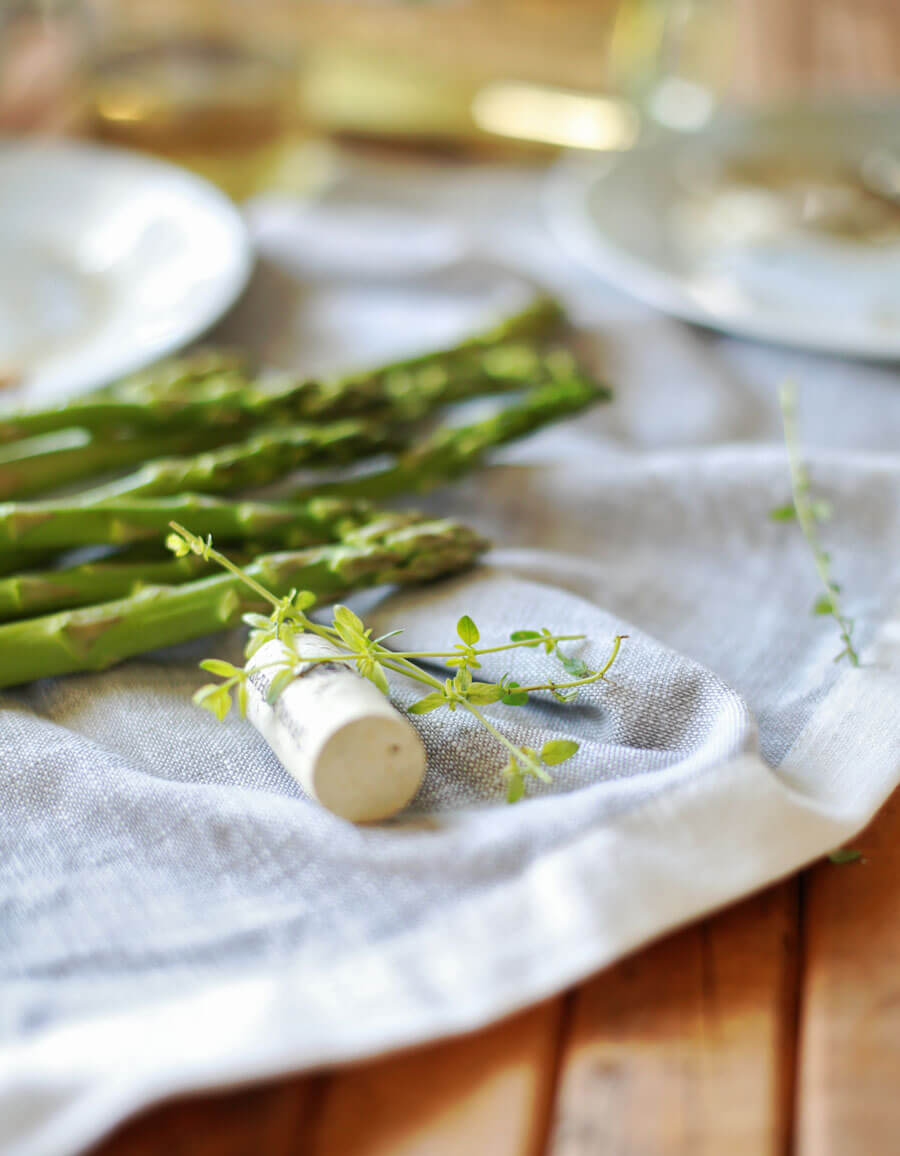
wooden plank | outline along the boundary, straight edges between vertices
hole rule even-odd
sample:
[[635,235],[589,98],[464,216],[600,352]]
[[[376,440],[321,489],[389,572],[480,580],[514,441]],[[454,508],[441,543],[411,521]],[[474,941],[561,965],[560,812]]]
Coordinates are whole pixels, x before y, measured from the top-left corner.
[[808,872],[804,881],[805,978],[802,1002],[798,1088],[798,1156],[872,1156],[900,1149],[900,814],[900,793],[895,793],[874,823],[852,845],[863,852],[864,861],[837,865],[825,861]]
[[779,885],[711,919],[681,931],[591,980],[576,992],[568,1037],[564,1046],[556,1114],[549,1150],[550,1156],[771,1156],[785,1152],[790,1125],[798,968],[796,882]]
[[542,1151],[555,1075],[555,1061],[563,1004],[560,997],[477,1033],[335,1073],[324,1089],[310,1146],[302,1151],[310,1156],[461,1156],[466,1153],[484,1153],[493,1156],[537,1156]]
[[557,998],[480,1032],[317,1076],[296,1078],[250,1089],[184,1099],[158,1106],[124,1125],[95,1151],[94,1156],[302,1156],[455,1156],[465,1152],[490,1152],[492,1156],[538,1156],[543,1147],[552,1098],[563,998]]
[[125,1124],[95,1150],[93,1156],[255,1156],[296,1156],[301,1150],[300,1141],[311,1121],[317,1091],[323,1081],[314,1077],[298,1077],[249,1089],[212,1094],[178,1100],[155,1107]]

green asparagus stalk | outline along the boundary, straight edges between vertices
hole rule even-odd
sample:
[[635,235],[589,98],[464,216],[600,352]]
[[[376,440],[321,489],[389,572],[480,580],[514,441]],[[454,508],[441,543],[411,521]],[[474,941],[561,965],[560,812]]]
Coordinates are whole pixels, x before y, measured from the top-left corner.
[[[147,403],[159,399],[173,400],[186,394],[206,393],[211,390],[218,396],[217,379],[228,374],[239,375],[244,367],[244,359],[232,351],[202,350],[186,357],[155,366],[87,395],[91,398],[115,396],[121,399]],[[371,371],[352,374],[343,380],[357,381],[401,370],[415,370],[445,364],[458,355],[466,356],[469,352],[513,342],[543,339],[561,327],[564,320],[564,312],[559,302],[547,294],[538,294],[521,309],[510,314],[484,330],[476,333],[451,346],[400,359]]]
[[182,558],[172,558],[129,560],[101,560],[56,570],[34,571],[0,579],[0,621],[8,621],[48,614],[55,611],[130,597],[147,586],[177,585],[199,577],[207,567],[202,559],[189,555]]
[[284,396],[272,403],[271,418],[290,417],[298,404],[306,416],[319,418],[349,412],[381,412],[396,419],[408,420],[422,416],[436,406],[457,401],[481,393],[527,387],[543,372],[539,353],[534,343],[560,328],[564,315],[560,304],[550,296],[537,296],[529,305],[486,330],[466,338],[455,346],[398,360],[370,371],[357,371],[332,380],[302,382],[286,388]]
[[567,417],[598,401],[609,400],[612,394],[607,388],[581,376],[568,355],[560,355],[557,380],[529,392],[519,401],[476,423],[458,427],[441,426],[416,446],[399,456],[393,464],[381,470],[294,491],[292,498],[303,500],[315,495],[347,499],[358,498],[381,500],[406,492],[423,492],[476,468],[492,448],[522,437],[547,424]]
[[248,381],[213,395],[207,393],[157,401],[92,400],[68,403],[56,409],[25,413],[0,421],[0,443],[76,427],[96,434],[135,431],[147,434],[195,429],[242,428],[327,420],[364,413],[407,421],[423,415],[435,406],[461,400],[478,393],[518,389],[533,383],[541,368],[540,353],[533,344],[509,343],[461,353],[443,363],[436,360],[413,370],[399,367],[328,380],[307,379],[266,387]]
[[180,397],[188,393],[208,393],[215,395],[223,390],[246,382],[246,357],[234,350],[206,348],[160,362],[72,399],[77,402],[110,399],[143,403]]
[[376,515],[367,503],[325,498],[299,502],[226,501],[192,493],[162,498],[124,499],[82,507],[67,501],[0,505],[0,559],[20,550],[63,550],[92,545],[126,545],[162,536],[172,520],[187,521],[199,532],[230,540],[255,540],[292,548],[333,540],[352,528],[372,520]]
[[247,417],[266,416],[266,394],[241,375],[227,374],[203,382],[198,387],[189,381],[190,388],[159,397],[141,397],[117,396],[77,398],[47,409],[9,414],[0,417],[0,442],[12,442],[63,429],[76,428],[97,433],[122,430],[155,432],[160,430],[189,429],[201,424],[208,426],[233,425]]
[[0,499],[29,497],[84,479],[115,471],[162,455],[200,452],[222,444],[224,435],[221,429],[201,427],[174,433],[152,433],[132,438],[103,437],[99,436],[84,439],[81,444],[59,445],[58,434],[22,440],[0,448]]
[[[187,491],[220,493],[268,483],[299,466],[344,463],[403,443],[398,427],[362,418],[315,425],[298,425],[282,429],[263,430],[248,440],[222,446],[222,429],[189,431],[182,435],[186,447],[210,445],[206,452],[186,457],[156,457],[170,449],[178,453],[178,443],[169,434],[156,434],[121,442],[96,439],[80,449],[4,463],[0,453],[0,496],[31,496],[110,469],[114,460],[121,465],[158,458],[123,478],[79,495],[79,502],[90,503],[120,496],[163,496]],[[10,450],[28,443],[13,443]],[[138,457],[133,446],[143,449]]]
[[515,388],[531,382],[538,353],[521,339],[542,337],[561,322],[561,308],[552,299],[543,297],[484,333],[469,338],[454,347],[398,361],[372,371],[349,374],[335,379],[290,381],[276,389],[266,389],[249,382],[234,370],[204,375],[188,372],[172,381],[164,376],[159,387],[136,384],[122,386],[118,392],[90,396],[45,409],[0,416],[0,443],[73,427],[96,432],[127,430],[187,430],[199,427],[292,423],[312,419],[320,420],[375,410],[384,416],[415,417],[437,404],[455,400],[489,388]]
[[[193,555],[182,557],[147,555],[147,545],[118,552],[113,556],[60,568],[27,572],[0,579],[0,622],[47,614],[55,611],[130,597],[147,586],[178,585],[201,576],[208,567],[203,560]],[[388,513],[372,513],[371,520],[359,524],[352,518],[334,527],[339,540],[355,545],[372,541],[388,533],[425,520],[425,515],[393,511]],[[261,543],[241,543],[239,550],[229,552],[243,566],[265,550]],[[192,523],[202,530],[203,523],[201,519]]]
[[[139,653],[183,642],[239,624],[242,613],[268,609],[242,580],[226,573],[176,586],[149,586],[128,598],[0,626],[0,686],[11,686],[39,678],[76,672],[101,670]],[[413,524],[373,540],[363,538],[357,545],[342,544],[264,556],[246,568],[246,572],[281,597],[293,589],[311,590],[321,602],[332,601],[355,589],[376,585],[425,581],[469,566],[487,545],[467,528],[447,520]]]

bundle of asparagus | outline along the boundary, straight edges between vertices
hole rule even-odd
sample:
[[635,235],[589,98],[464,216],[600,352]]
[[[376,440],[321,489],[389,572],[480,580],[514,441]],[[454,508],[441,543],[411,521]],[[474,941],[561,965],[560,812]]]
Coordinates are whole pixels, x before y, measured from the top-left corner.
[[[233,354],[198,354],[61,405],[0,417],[0,497],[12,499],[0,507],[0,573],[0,658],[0,687],[77,670],[100,669],[137,653],[225,628],[254,606],[247,590],[226,576],[205,578],[202,558],[168,558],[153,550],[173,520],[230,544],[248,571],[278,592],[301,586],[325,601],[363,585],[424,580],[467,566],[485,546],[475,533],[456,523],[376,510],[370,501],[428,488],[477,466],[490,449],[610,396],[580,371],[568,351],[544,347],[562,319],[557,303],[541,297],[526,309],[455,346],[335,380],[291,380],[270,387],[253,378]],[[246,490],[287,479],[296,468],[347,466],[387,451],[396,456],[386,467],[288,491],[279,501],[253,499]],[[498,412],[478,422],[423,431],[420,420],[437,409],[478,395],[520,393]],[[85,562],[65,557],[72,549],[103,546],[107,554]],[[62,498],[27,500],[72,484],[86,486]]]

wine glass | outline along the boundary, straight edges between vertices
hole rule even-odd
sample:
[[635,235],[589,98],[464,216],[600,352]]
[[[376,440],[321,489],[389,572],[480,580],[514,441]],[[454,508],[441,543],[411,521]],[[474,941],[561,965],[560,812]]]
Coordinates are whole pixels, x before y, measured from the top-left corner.
[[91,134],[110,143],[151,152],[198,172],[240,201],[261,190],[276,187],[300,191],[311,181],[310,157],[305,150],[307,138],[298,100],[298,56],[290,43],[279,41],[253,0],[192,0],[191,4],[157,0],[120,4],[94,0],[97,23],[88,82],[88,115]]

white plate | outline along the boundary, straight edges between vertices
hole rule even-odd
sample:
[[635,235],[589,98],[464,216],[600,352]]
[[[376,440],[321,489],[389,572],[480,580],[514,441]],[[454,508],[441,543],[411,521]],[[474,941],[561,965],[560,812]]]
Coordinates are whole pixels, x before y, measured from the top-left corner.
[[696,191],[705,167],[736,156],[796,155],[798,148],[834,159],[837,144],[840,163],[857,167],[875,150],[894,145],[897,125],[879,113],[830,109],[827,113],[796,110],[772,112],[753,121],[722,120],[696,139],[669,133],[620,156],[565,159],[553,172],[548,187],[550,221],[557,236],[572,255],[614,285],[661,310],[693,322],[745,336],[832,353],[888,360],[900,359],[900,240],[874,245],[817,236],[798,230],[762,236],[722,231],[723,216],[752,207],[733,200],[699,209]]
[[0,368],[22,377],[31,397],[49,397],[99,385],[176,350],[208,329],[239,296],[252,269],[252,252],[246,228],[236,208],[222,193],[190,172],[139,154],[85,143],[11,143],[0,143]]

